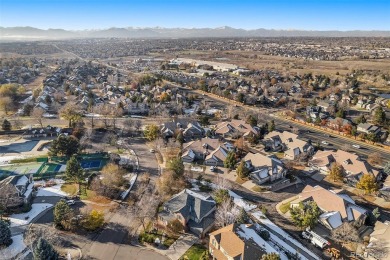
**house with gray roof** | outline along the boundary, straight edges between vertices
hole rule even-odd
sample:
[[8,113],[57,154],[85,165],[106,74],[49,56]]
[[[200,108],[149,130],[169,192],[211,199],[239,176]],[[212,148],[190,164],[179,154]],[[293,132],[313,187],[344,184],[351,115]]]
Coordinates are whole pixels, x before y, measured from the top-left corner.
[[169,138],[173,137],[175,133],[179,131],[183,133],[184,138],[187,140],[202,138],[204,136],[205,132],[205,131],[202,127],[198,122],[194,120],[184,119],[176,119],[170,122],[166,122],[162,125],[160,129],[161,133],[164,138]]
[[377,126],[369,123],[361,123],[357,125],[357,131],[361,133],[365,133],[367,134],[371,133],[378,134],[380,131],[380,127]]
[[163,204],[163,210],[158,213],[158,225],[166,226],[174,220],[179,220],[186,229],[194,233],[200,237],[204,237],[205,233],[211,229],[215,220],[214,216],[216,208],[216,203],[210,195],[192,191],[188,189],[185,189],[174,196],[169,200]]
[[6,178],[0,182],[0,204],[6,208],[15,208],[23,205],[29,203],[32,197],[32,193],[34,182],[33,184],[32,175],[14,175]]

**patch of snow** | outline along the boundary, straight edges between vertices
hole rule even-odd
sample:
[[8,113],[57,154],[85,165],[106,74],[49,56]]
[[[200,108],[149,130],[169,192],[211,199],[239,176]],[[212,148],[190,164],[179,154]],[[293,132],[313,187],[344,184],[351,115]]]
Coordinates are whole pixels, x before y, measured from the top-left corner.
[[38,197],[51,196],[58,196],[63,197],[68,195],[70,195],[65,192],[61,190],[61,188],[62,184],[58,184],[50,187],[43,187],[39,188],[36,196]]
[[13,243],[8,247],[0,250],[0,259],[11,259],[13,258],[23,251],[26,247],[23,240],[23,234],[19,234],[21,235],[12,236]]
[[278,253],[277,251],[262,238],[258,235],[254,229],[250,228],[248,228],[245,224],[241,224],[240,227],[240,228],[242,231],[243,232],[239,231],[236,233],[241,237],[247,239],[245,240],[249,240],[251,239],[261,247],[264,248],[267,253]]
[[13,214],[8,218],[11,222],[11,227],[19,226],[28,224],[39,214],[46,209],[47,209],[53,206],[52,204],[46,203],[34,203],[36,204],[32,204],[32,209],[28,212],[27,213]]
[[137,177],[136,173],[135,175],[131,177],[130,181],[130,185],[128,189],[121,194],[121,199],[123,200],[128,195],[132,188],[137,178]]
[[230,190],[228,190],[230,197],[234,198],[233,199],[233,202],[238,206],[242,208],[244,208],[245,211],[250,211],[256,208],[257,206],[253,204],[251,204],[245,201],[243,198],[232,191]]
[[191,167],[191,171],[199,172],[203,172],[203,168],[201,167]]
[[[271,229],[299,248],[302,251],[304,251],[314,259],[319,259],[316,255],[299,242],[292,237],[282,229],[276,225],[271,221],[260,211],[252,212],[252,216],[258,221],[270,229]],[[270,232],[271,238],[274,238],[277,243],[281,243],[281,246],[285,247],[287,250],[295,254],[296,250],[287,244],[277,236]],[[303,256],[302,255],[303,259],[307,259]]]

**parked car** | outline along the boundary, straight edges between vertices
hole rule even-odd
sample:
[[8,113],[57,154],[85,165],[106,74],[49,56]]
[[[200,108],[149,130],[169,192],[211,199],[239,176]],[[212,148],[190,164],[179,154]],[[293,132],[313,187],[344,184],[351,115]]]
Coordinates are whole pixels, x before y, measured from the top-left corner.
[[155,150],[154,149],[150,149],[150,153],[155,153]]
[[325,141],[320,142],[325,145],[329,145],[329,143]]
[[210,171],[215,172],[217,169],[217,167],[215,166],[211,166],[210,169]]
[[75,200],[68,200],[65,202],[69,205],[71,205],[75,204]]
[[360,145],[354,144],[351,146],[357,149],[360,149]]

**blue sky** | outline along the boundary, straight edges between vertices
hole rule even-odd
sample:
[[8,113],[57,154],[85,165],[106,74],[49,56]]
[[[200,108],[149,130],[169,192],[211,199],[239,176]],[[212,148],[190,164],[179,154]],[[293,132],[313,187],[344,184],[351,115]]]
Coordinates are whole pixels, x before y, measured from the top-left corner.
[[237,28],[252,29],[258,28],[275,29],[335,30],[390,30],[390,0],[316,0],[233,0],[180,0],[126,0],[21,0],[0,0],[0,26],[30,26],[44,29],[51,28],[59,28],[75,30],[88,29],[99,29],[113,27],[156,27],[154,26],[194,28],[229,26]]

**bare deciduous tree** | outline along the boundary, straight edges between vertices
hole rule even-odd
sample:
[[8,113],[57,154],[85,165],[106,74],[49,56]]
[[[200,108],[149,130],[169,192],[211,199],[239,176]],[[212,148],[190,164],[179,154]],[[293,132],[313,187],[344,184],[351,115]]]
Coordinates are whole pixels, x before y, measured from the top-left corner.
[[42,108],[36,107],[35,107],[32,112],[31,115],[41,127],[42,129],[43,127],[43,116],[45,112]]
[[351,223],[345,222],[339,227],[333,230],[332,231],[332,238],[339,242],[340,243],[357,242],[359,241],[359,237],[358,233],[356,229]]
[[218,206],[215,215],[215,225],[218,227],[224,227],[231,224],[235,222],[240,213],[240,211],[236,205],[229,199],[226,199]]
[[383,240],[375,240],[377,241],[372,241],[366,248],[366,252],[371,256],[376,259],[383,259],[390,254],[390,246],[388,242]]

